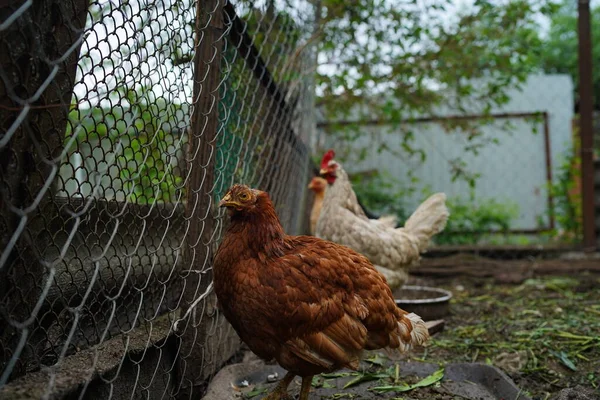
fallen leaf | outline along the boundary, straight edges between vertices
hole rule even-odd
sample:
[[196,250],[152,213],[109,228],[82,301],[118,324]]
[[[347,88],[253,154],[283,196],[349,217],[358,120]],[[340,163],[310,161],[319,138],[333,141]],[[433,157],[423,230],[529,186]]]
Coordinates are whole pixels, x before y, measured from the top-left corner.
[[385,392],[404,392],[412,390],[416,388],[431,386],[432,385],[443,379],[444,373],[444,369],[442,368],[432,374],[426,377],[420,381],[414,384],[408,385],[404,384],[398,385],[380,386],[369,389],[370,390],[384,393]]
[[387,358],[385,358],[378,354],[375,355],[375,356],[368,358],[364,359],[364,361],[365,361],[372,364],[380,366],[383,366]]
[[565,366],[573,371],[577,371],[577,368],[573,362],[574,361],[571,361],[566,353],[562,351],[560,353],[553,351],[551,351],[551,355],[552,354],[560,360]]
[[255,389],[251,391],[244,394],[244,397],[248,399],[255,397],[262,394],[267,393],[268,390],[265,388],[261,388],[259,389]]
[[389,374],[381,373],[368,373],[366,374],[361,374],[359,375],[355,378],[346,383],[343,387],[343,389],[350,388],[348,387],[354,386],[361,383],[380,379],[389,377]]

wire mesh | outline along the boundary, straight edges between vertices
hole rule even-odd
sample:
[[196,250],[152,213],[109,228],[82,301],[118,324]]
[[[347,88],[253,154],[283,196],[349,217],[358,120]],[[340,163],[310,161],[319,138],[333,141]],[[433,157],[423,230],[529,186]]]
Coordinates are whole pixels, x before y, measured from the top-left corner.
[[125,1],[44,0],[0,7],[0,123],[1,181],[0,332],[0,394],[9,396],[27,390],[40,397],[75,393],[81,398],[188,397],[237,350],[240,341],[218,312],[213,295],[206,296],[190,315],[173,328],[193,300],[210,290],[210,260],[223,231],[223,220],[214,204],[229,186],[237,181],[269,191],[274,200],[284,226],[290,234],[306,231],[305,197],[309,173],[308,151],[304,143],[313,128],[311,77],[304,72],[315,59],[310,45],[314,12],[309,1],[247,2],[168,0],[157,2]]
[[[580,173],[576,156],[579,150],[574,118],[571,79],[565,75],[533,75],[518,89],[510,90],[508,103],[484,112],[478,103],[461,110],[448,108],[437,110],[434,115],[419,115],[397,125],[375,119],[356,123],[352,121],[325,121],[319,124],[325,133],[322,148],[336,147],[348,171],[356,180],[355,188],[359,196],[376,215],[395,212],[403,222],[432,192],[446,192],[451,216],[444,231],[433,238],[437,246],[425,256],[445,255],[467,252],[500,258],[519,258],[542,255],[544,249],[574,248],[581,243],[581,208]],[[357,126],[361,136],[347,144],[340,133]],[[368,188],[379,183],[383,181],[372,195]]]

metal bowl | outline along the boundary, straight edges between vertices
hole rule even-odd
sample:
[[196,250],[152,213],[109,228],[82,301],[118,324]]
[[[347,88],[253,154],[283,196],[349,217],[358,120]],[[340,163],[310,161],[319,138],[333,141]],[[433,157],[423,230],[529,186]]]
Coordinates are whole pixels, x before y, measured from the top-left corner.
[[408,312],[413,312],[420,316],[425,320],[430,320],[441,319],[449,313],[449,302],[452,297],[452,292],[439,288],[420,286],[413,286],[407,285],[398,289],[395,294],[399,297],[395,301],[397,306]]

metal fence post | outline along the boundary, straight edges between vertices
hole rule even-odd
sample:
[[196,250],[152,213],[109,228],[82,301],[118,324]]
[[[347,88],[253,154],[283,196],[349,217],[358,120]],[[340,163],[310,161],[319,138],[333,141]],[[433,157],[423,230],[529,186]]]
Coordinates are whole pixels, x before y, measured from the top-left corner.
[[594,251],[596,247],[595,218],[593,149],[594,149],[593,136],[593,103],[592,80],[592,49],[590,25],[590,9],[589,0],[579,0],[578,11],[579,61],[579,99],[582,178],[582,209],[583,231],[583,243],[585,250]]

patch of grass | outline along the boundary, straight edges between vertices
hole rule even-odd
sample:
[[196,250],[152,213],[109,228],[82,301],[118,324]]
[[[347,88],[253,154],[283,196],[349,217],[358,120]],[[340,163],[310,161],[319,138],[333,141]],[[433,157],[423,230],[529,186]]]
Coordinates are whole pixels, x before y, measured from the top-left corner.
[[[431,362],[485,362],[502,368],[523,388],[528,390],[531,395],[542,398],[565,387],[578,384],[597,388],[600,383],[600,343],[600,278],[591,275],[579,277],[548,277],[528,280],[518,286],[497,284],[490,280],[478,285],[470,285],[458,279],[439,285],[453,291],[452,314],[447,320],[446,330],[434,338],[431,345],[416,359]],[[458,283],[466,289],[461,291],[453,290]]]

